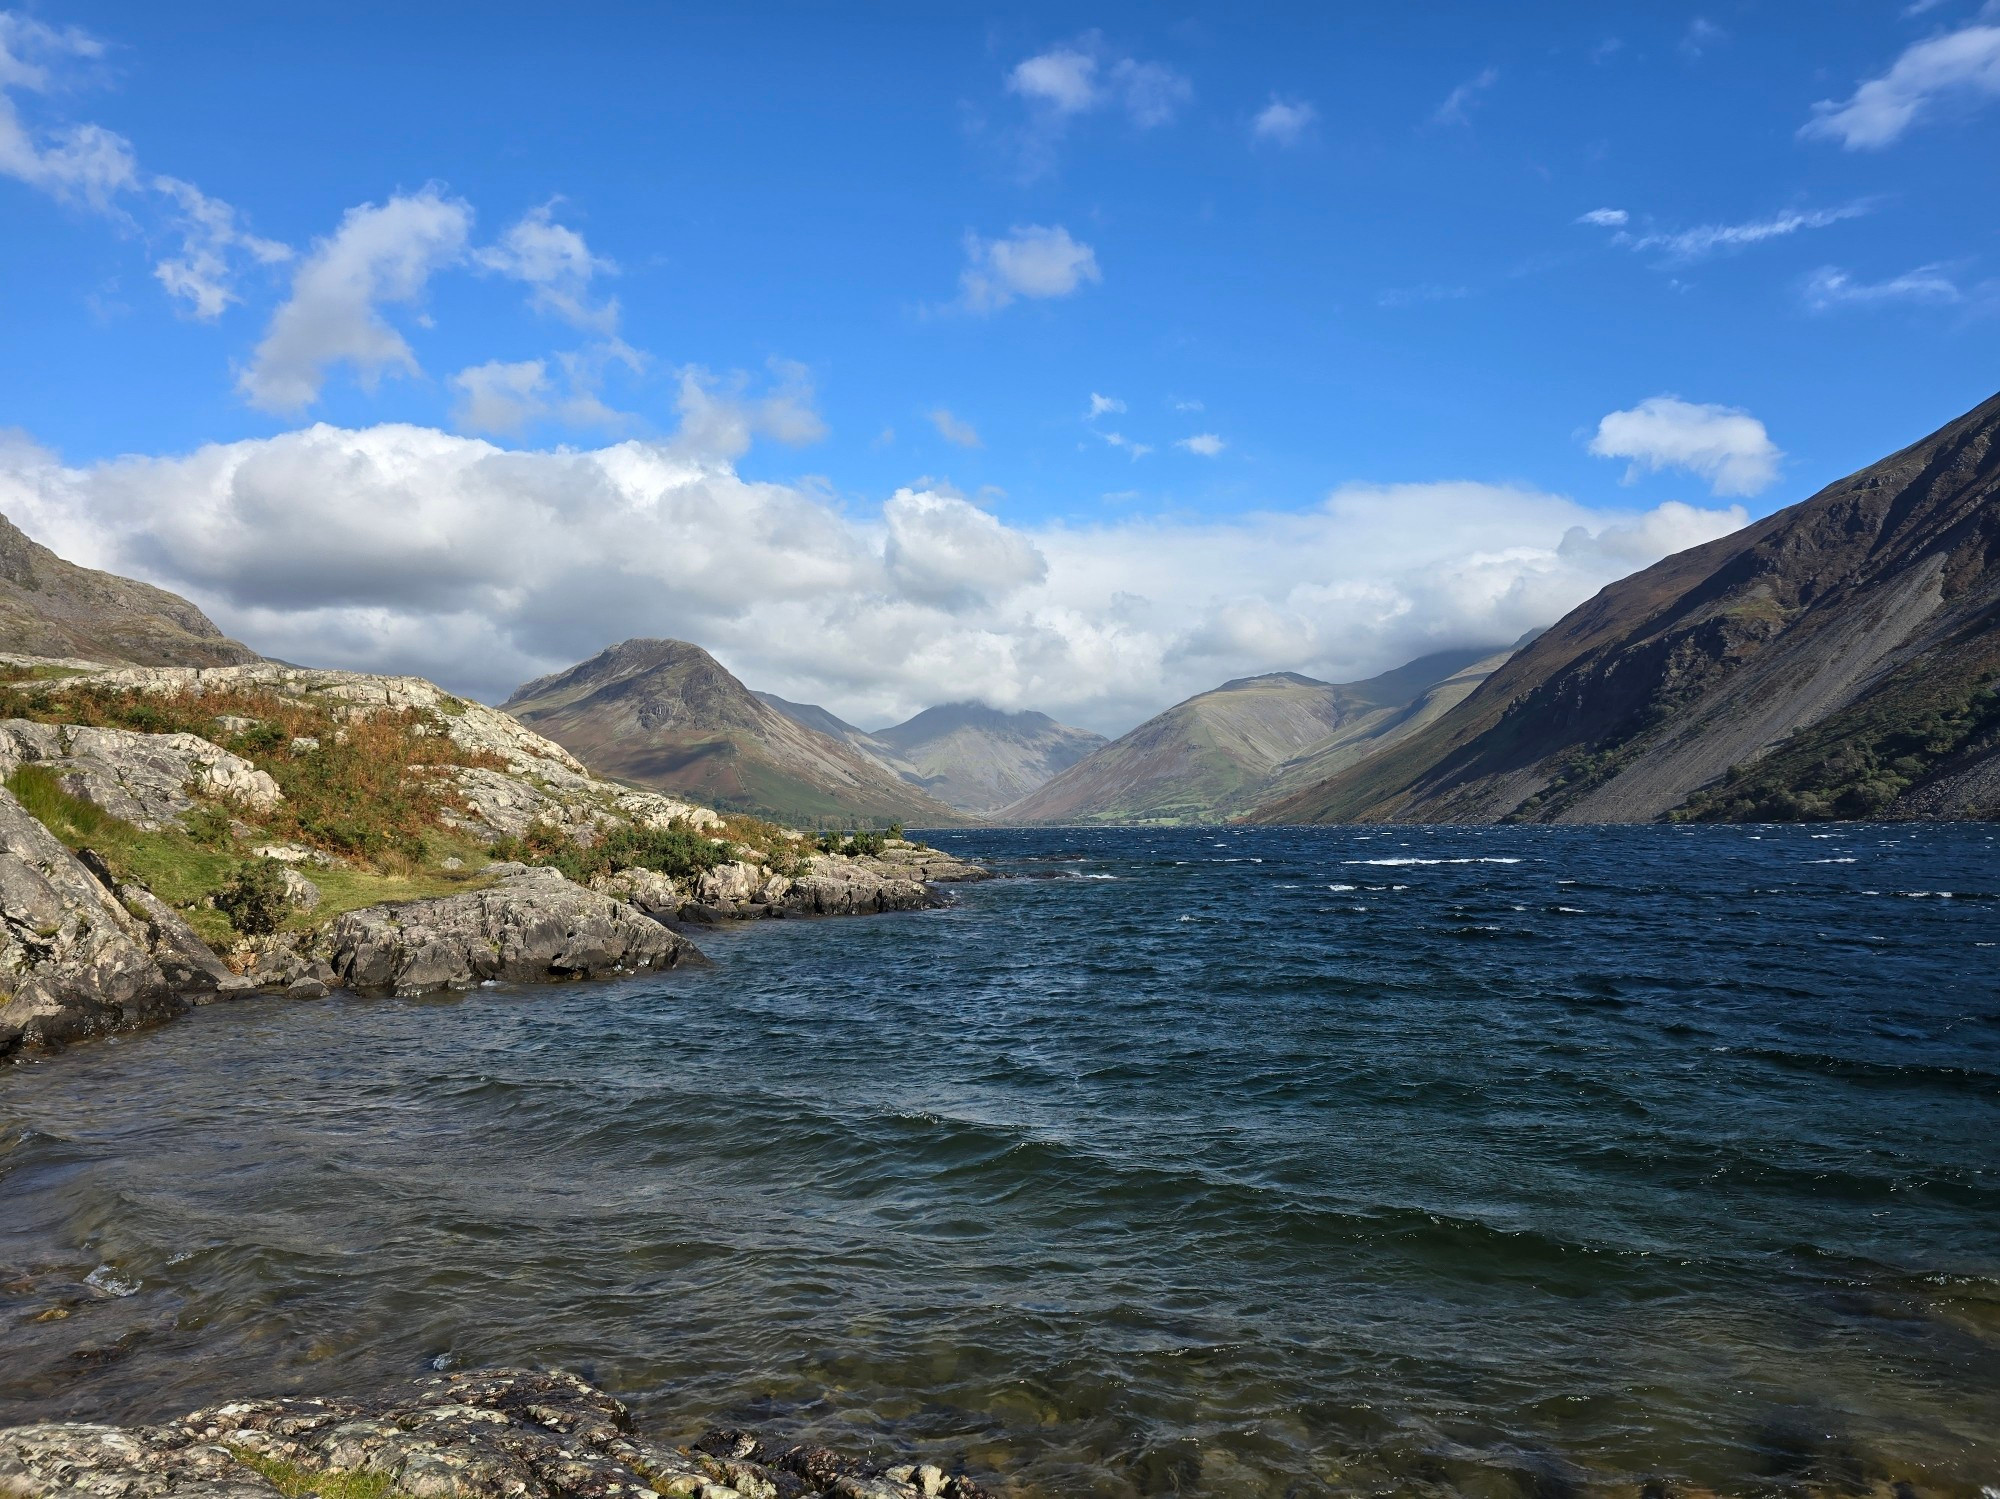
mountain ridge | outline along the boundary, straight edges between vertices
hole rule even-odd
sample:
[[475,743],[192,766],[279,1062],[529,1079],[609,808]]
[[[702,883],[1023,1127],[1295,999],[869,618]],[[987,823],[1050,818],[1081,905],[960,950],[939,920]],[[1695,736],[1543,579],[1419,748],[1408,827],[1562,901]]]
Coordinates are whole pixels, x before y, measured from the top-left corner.
[[1445,716],[1395,747],[1253,812],[1254,821],[1645,821],[1671,817],[1768,818],[1895,815],[1907,795],[1910,815],[1993,815],[1987,763],[2000,716],[1992,695],[2000,654],[2000,395],[1920,440],[1731,535],[1679,553],[1607,587],[1545,632]]

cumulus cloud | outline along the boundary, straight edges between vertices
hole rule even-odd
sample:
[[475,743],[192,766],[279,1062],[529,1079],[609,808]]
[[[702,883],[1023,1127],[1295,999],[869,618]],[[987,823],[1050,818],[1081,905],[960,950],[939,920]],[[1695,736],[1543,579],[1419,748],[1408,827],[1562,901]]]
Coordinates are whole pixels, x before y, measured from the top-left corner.
[[1207,520],[1124,515],[1101,524],[1016,526],[935,485],[915,485],[871,506],[804,484],[753,483],[695,433],[586,450],[508,451],[478,439],[404,425],[352,431],[319,425],[273,437],[74,467],[22,443],[0,447],[0,511],[76,560],[149,578],[192,595],[234,634],[287,659],[422,673],[485,699],[633,634],[671,635],[702,642],[754,686],[830,706],[855,722],[890,722],[937,702],[977,696],[1004,707],[1035,707],[1112,733],[1224,678],[1283,668],[1349,681],[1442,647],[1500,645],[1552,620],[1617,576],[1743,524],[1741,508],[1598,511],[1557,495],[1470,482],[1345,487],[1318,504]]
[[1814,311],[1826,311],[1837,307],[1908,303],[1935,305],[1954,305],[1963,302],[1967,295],[1942,265],[1923,266],[1889,279],[1872,283],[1854,280],[1848,273],[1832,266],[1819,268],[1807,278],[1803,293],[1807,305]]
[[1048,120],[1059,121],[1102,108],[1120,108],[1137,128],[1148,129],[1167,124],[1192,96],[1192,86],[1184,76],[1164,64],[1110,55],[1100,34],[1091,31],[1075,41],[1058,45],[1015,64],[1006,77],[1006,89],[1027,101]]
[[970,423],[960,419],[945,407],[938,407],[927,413],[928,419],[941,437],[955,445],[967,448],[979,448],[983,445],[978,432]]
[[1499,75],[1497,68],[1490,67],[1453,89],[1432,115],[1432,124],[1469,126],[1471,122],[1471,111],[1482,95],[1497,82]]
[[1580,215],[1576,222],[1601,227],[1621,228],[1629,222],[1629,214],[1626,210],[1613,208],[1599,208]]
[[553,221],[554,202],[537,207],[507,229],[497,244],[475,251],[473,258],[477,266],[528,284],[531,289],[530,305],[579,328],[610,336],[616,331],[620,311],[616,298],[594,306],[588,298],[592,277],[617,271],[614,263],[591,253],[581,233]]
[[545,360],[510,362],[492,361],[462,370],[450,380],[459,397],[452,417],[461,430],[501,435],[513,434],[547,413],[550,384]]
[[2000,97],[2000,24],[1972,24],[1909,46],[1883,76],[1863,82],[1846,101],[1822,101],[1814,105],[1812,117],[1800,130],[1801,137],[1837,141],[1847,150],[1881,149],[1893,143],[1915,124],[1951,105],[1970,110]]
[[1701,476],[1717,496],[1745,496],[1757,494],[1775,482],[1782,452],[1771,440],[1762,422],[1742,410],[1715,404],[1694,404],[1668,394],[1647,399],[1632,409],[1610,413],[1601,420],[1588,448],[1593,455],[1631,459],[1626,481],[1631,483],[1642,470],[1681,469]]
[[1093,420],[1102,415],[1127,412],[1127,405],[1123,400],[1092,392],[1090,396],[1086,420]]
[[349,210],[334,235],[318,242],[295,275],[289,299],[276,311],[237,387],[253,406],[273,412],[298,412],[318,400],[329,366],[345,362],[367,384],[387,373],[417,373],[419,364],[405,339],[382,317],[380,306],[419,299],[432,272],[461,258],[473,218],[470,206],[429,186],[418,193],[394,196],[382,205],[365,204]]
[[[1671,261],[1687,262],[1788,237],[1802,231],[1826,227],[1870,213],[1875,205],[1872,201],[1862,200],[1829,209],[1794,210],[1740,223],[1702,225],[1683,230],[1632,234],[1620,228],[1611,239],[1636,251],[1663,250]],[[1581,221],[1609,225],[1623,225],[1627,217],[1618,210],[1619,218],[1599,218],[1593,213]]]
[[1199,433],[1174,442],[1175,447],[1200,456],[1209,457],[1219,456],[1226,446],[1224,440],[1214,433]]
[[1297,145],[1317,118],[1317,110],[1311,103],[1300,100],[1284,100],[1274,93],[1265,107],[1253,117],[1251,131],[1253,140],[1270,142],[1287,147]]
[[1072,238],[1063,226],[1015,226],[1006,237],[989,239],[969,234],[964,242],[968,263],[961,275],[961,305],[974,312],[989,312],[1004,307],[1019,297],[1045,299],[1069,296],[1086,283],[1102,281],[1093,248]]
[[1125,452],[1132,460],[1136,461],[1150,454],[1155,449],[1149,444],[1135,441],[1116,431],[1101,430],[1097,433],[1107,445]]

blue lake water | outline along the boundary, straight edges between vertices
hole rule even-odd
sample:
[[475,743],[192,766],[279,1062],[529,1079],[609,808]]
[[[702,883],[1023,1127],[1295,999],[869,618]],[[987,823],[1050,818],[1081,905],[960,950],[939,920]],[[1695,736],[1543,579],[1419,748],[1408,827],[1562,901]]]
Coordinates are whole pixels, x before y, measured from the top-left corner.
[[952,910],[867,920],[774,922],[697,937],[717,966],[624,982],[421,1000],[250,1001],[0,1074],[0,1418],[149,1418],[247,1392],[370,1391],[441,1365],[536,1362],[578,1368],[631,1401],[649,1429],[685,1441],[715,1419],[965,1465],[1024,1494],[1636,1494],[1644,1483],[1738,1492],[1977,1494],[2000,1479],[2000,848],[1984,826],[965,832],[932,836],[1015,877],[961,890]]

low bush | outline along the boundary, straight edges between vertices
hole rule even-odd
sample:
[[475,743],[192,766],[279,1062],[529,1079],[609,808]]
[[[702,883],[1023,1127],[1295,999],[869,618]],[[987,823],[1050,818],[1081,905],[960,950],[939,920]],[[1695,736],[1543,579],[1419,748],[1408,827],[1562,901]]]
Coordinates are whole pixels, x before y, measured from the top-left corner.
[[644,868],[675,877],[694,877],[732,858],[733,850],[691,828],[683,819],[675,819],[667,828],[617,827],[586,847],[544,823],[535,823],[523,837],[498,840],[490,849],[494,858],[552,867],[577,883],[587,883],[595,876],[627,868]]
[[247,936],[270,935],[279,929],[290,909],[282,866],[270,858],[244,863],[214,897],[214,904],[230,921],[237,931]]

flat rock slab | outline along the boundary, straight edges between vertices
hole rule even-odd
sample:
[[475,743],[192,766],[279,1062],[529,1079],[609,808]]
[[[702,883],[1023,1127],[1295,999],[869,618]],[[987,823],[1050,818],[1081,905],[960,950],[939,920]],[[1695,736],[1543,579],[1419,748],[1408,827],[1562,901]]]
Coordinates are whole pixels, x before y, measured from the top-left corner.
[[0,1494],[9,1499],[278,1499],[280,1491],[257,1465],[281,1463],[310,1474],[369,1473],[388,1478],[396,1494],[415,1499],[765,1499],[991,1499],[972,1479],[927,1464],[874,1465],[811,1444],[773,1445],[744,1430],[714,1429],[684,1448],[638,1436],[624,1404],[571,1374],[493,1369],[428,1379],[403,1398],[378,1402],[294,1398],[230,1402],[159,1426],[128,1428],[63,1423],[0,1429]]

